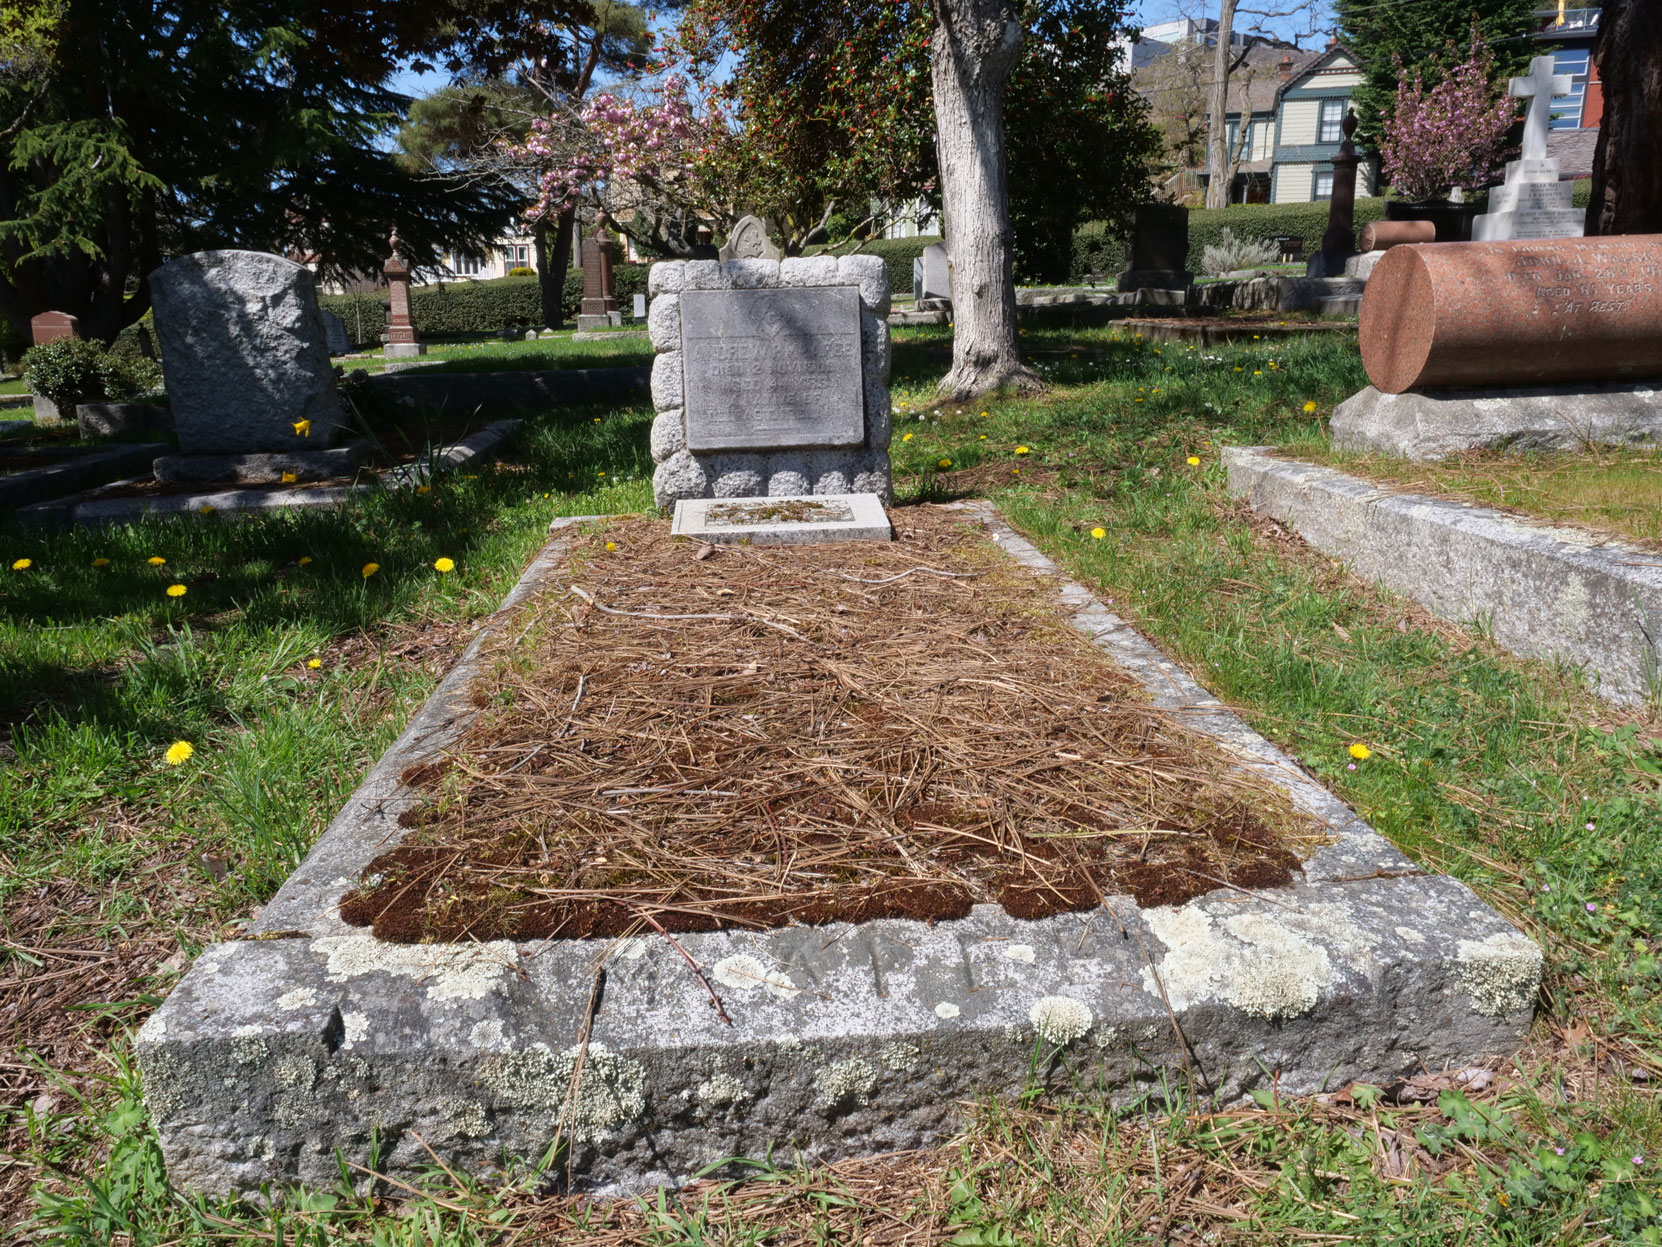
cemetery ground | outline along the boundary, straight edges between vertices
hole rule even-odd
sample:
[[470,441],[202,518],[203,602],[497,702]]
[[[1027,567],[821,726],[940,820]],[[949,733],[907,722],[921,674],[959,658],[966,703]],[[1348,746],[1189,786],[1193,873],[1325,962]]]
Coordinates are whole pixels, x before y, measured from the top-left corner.
[[0,529],[0,863],[1,1110],[0,1226],[31,1218],[41,1241],[462,1243],[547,1240],[646,1243],[1217,1241],[1662,1242],[1658,962],[1653,944],[1662,925],[1662,716],[1601,703],[1574,672],[1517,658],[1364,583],[1225,495],[1220,445],[1308,443],[1331,408],[1363,384],[1354,342],[1342,334],[1197,348],[1100,330],[1026,332],[1027,347],[1053,388],[1041,398],[937,409],[931,387],[946,368],[946,329],[896,333],[894,457],[899,504],[986,495],[1044,550],[1424,866],[1460,877],[1542,943],[1548,962],[1539,1019],[1523,1052],[1484,1071],[1430,1071],[1400,1084],[1216,1110],[1176,1077],[1141,1105],[1111,1110],[1086,1087],[967,1107],[965,1136],[940,1149],[797,1170],[784,1155],[745,1182],[607,1203],[549,1195],[535,1182],[497,1191],[459,1180],[436,1159],[426,1188],[352,1193],[361,1172],[344,1165],[341,1184],[262,1212],[167,1191],[129,1055],[132,1032],[204,945],[230,936],[271,895],[520,573],[556,515],[640,512],[651,504],[645,407],[534,412],[498,466],[436,481],[428,493],[385,492],[339,515],[308,513],[233,522],[205,518],[39,536]]

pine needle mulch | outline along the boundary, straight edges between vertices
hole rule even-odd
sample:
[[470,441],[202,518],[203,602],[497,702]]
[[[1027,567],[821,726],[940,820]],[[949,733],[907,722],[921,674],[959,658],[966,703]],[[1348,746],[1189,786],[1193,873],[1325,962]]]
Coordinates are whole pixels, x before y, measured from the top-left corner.
[[1050,586],[1001,553],[972,520],[945,507],[896,510],[897,541],[796,547],[706,547],[670,541],[664,523],[620,518],[576,539],[565,580],[534,597],[521,624],[503,631],[477,701],[483,709],[452,752],[404,774],[430,800],[405,818],[407,841],[373,862],[341,908],[344,918],[392,941],[614,936],[653,926],[671,932],[900,917],[934,920],[965,916],[973,904],[995,902],[1020,919],[1091,908],[1126,893],[1143,905],[1176,904],[1216,888],[1284,885],[1323,832],[1293,811],[1283,794],[1233,768],[1223,751],[1147,701],[1139,685],[1063,620]]

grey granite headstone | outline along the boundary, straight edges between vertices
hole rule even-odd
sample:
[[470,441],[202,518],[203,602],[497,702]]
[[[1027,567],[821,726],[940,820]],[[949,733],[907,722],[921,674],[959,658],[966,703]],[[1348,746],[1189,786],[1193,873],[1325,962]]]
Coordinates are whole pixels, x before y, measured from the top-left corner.
[[351,352],[351,345],[347,335],[343,319],[334,312],[324,309],[321,313],[324,327],[327,349],[330,357],[346,355]]
[[765,222],[751,214],[741,219],[730,233],[727,242],[719,251],[719,258],[724,261],[739,259],[757,259],[780,260],[783,254],[773,239]]
[[289,452],[321,449],[333,442],[341,410],[312,275],[307,269],[276,254],[228,250],[203,252],[179,258],[149,274],[164,375],[181,450],[185,453]]
[[680,297],[687,445],[694,452],[859,445],[864,438],[859,291],[851,285],[817,288],[687,291]]
[[945,245],[937,243],[924,248],[921,259],[921,284],[914,292],[916,301],[929,300],[951,300],[950,269]]

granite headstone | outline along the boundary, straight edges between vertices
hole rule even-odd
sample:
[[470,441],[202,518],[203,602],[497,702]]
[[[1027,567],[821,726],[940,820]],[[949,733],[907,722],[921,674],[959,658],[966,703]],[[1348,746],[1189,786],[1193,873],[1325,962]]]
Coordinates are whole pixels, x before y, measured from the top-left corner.
[[926,246],[914,266],[914,306],[927,301],[951,301],[950,268],[946,247],[942,244],[937,243]]
[[331,357],[346,355],[352,350],[343,319],[334,312],[324,309],[321,313],[324,327],[326,346]]
[[757,216],[750,215],[741,219],[729,234],[727,243],[719,251],[719,258],[724,261],[736,259],[759,259],[780,260],[783,253],[772,238],[765,222]]
[[1585,232],[1585,214],[1572,206],[1573,182],[1560,180],[1560,163],[1546,154],[1551,99],[1572,89],[1572,77],[1554,73],[1554,58],[1550,55],[1533,58],[1530,75],[1510,79],[1509,95],[1530,100],[1524,126],[1522,158],[1506,165],[1504,185],[1491,191],[1487,212],[1473,220],[1472,237],[1474,241],[1527,240],[1582,237]]
[[187,454],[319,450],[333,442],[341,409],[311,272],[279,255],[226,249],[183,256],[154,271],[149,278],[164,375],[181,450]]

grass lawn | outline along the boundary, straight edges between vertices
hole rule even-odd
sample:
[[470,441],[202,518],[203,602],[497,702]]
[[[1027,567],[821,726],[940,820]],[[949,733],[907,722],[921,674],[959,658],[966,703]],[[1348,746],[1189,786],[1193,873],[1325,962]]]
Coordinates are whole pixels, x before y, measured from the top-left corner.
[[[429,344],[425,361],[438,361],[436,367],[429,365],[424,371],[509,371],[651,365],[653,350],[646,337],[625,337],[623,331],[606,331],[605,337],[616,337],[616,341],[595,340],[576,342],[568,332],[555,337],[529,340]],[[387,361],[377,354],[367,359],[340,361],[349,371],[357,367],[379,372]]]
[[[935,409],[930,388],[946,367],[946,329],[897,331],[895,461],[900,502],[981,494],[1418,860],[1462,879],[1544,942],[1549,966],[1540,1019],[1523,1054],[1466,1084],[1433,1070],[1411,1085],[1219,1111],[1177,1081],[1134,1107],[1111,1110],[1090,1089],[973,1109],[964,1138],[938,1150],[797,1171],[758,1166],[754,1181],[604,1204],[464,1185],[435,1169],[428,1194],[313,1192],[260,1211],[168,1192],[127,1054],[131,1033],[205,943],[229,936],[274,890],[537,549],[552,515],[648,508],[647,410],[538,414],[499,467],[330,516],[160,523],[93,533],[0,537],[0,1012],[10,1040],[0,1056],[0,1208],[49,1242],[466,1244],[544,1241],[658,1244],[1211,1242],[1614,1243],[1662,1241],[1662,1124],[1653,1089],[1662,1078],[1656,940],[1662,931],[1662,719],[1605,707],[1572,672],[1510,658],[1483,639],[1346,576],[1342,568],[1227,499],[1217,455],[1224,443],[1309,443],[1323,414],[1363,383],[1353,340],[1331,337],[1193,350],[1096,329],[1023,335],[1052,388],[1040,398]],[[174,767],[163,756],[180,739],[195,755]],[[1349,745],[1361,741],[1373,755],[1350,770]]]
[[1533,453],[1517,455],[1476,451],[1425,464],[1389,457],[1337,453],[1325,440],[1296,442],[1283,447],[1293,457],[1323,463],[1392,487],[1504,509],[1535,519],[1578,526],[1644,543],[1662,544],[1662,453],[1642,447],[1605,447],[1586,453]]

